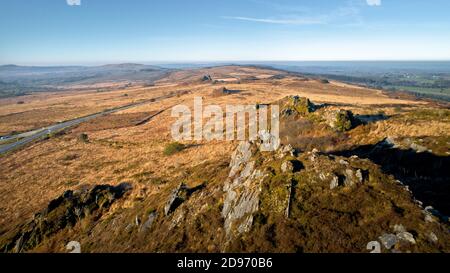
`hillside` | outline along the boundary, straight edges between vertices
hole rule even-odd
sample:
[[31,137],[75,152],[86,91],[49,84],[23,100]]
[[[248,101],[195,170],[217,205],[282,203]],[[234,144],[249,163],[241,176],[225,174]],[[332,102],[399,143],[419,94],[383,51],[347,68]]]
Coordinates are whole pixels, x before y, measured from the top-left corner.
[[[368,242],[379,241],[382,252],[449,252],[450,174],[448,170],[450,150],[450,111],[447,104],[415,99],[409,96],[396,97],[381,91],[333,81],[323,81],[275,69],[249,66],[222,66],[175,71],[155,81],[154,86],[140,85],[125,89],[70,91],[62,95],[58,92],[0,99],[0,132],[26,131],[67,119],[140,100],[147,100],[151,102],[85,122],[0,157],[0,250],[6,252],[65,252],[68,241],[79,241],[83,252],[367,252]],[[260,141],[181,141],[183,145],[174,143],[171,134],[171,126],[175,120],[170,110],[174,105],[183,104],[192,108],[195,97],[202,97],[204,105],[279,105],[281,114],[280,127],[281,146],[273,152],[260,151]],[[169,94],[174,95],[157,101],[149,100]]]

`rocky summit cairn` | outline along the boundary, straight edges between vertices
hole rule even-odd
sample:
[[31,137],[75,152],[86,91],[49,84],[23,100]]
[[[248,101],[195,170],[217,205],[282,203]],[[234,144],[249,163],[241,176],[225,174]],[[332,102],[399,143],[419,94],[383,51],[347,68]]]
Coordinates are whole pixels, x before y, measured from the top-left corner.
[[282,116],[286,116],[297,115],[304,116],[315,111],[316,107],[308,98],[296,96],[289,96],[286,101],[282,107],[282,111],[281,112]]

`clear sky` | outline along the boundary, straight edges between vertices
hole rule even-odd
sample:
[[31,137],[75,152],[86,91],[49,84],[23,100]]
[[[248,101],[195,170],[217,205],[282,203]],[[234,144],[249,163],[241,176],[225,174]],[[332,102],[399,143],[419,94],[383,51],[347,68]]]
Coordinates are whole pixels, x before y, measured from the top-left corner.
[[93,64],[127,62],[142,62],[238,61],[309,60],[450,60],[450,1],[446,0],[205,0],[1,0],[0,5],[0,64]]

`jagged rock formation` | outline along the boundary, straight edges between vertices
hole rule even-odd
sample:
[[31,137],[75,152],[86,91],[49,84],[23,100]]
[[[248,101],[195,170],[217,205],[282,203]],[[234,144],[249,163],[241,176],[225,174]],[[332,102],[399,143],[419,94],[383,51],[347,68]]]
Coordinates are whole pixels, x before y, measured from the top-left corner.
[[89,188],[85,188],[75,191],[67,191],[60,197],[51,201],[45,209],[35,215],[31,221],[19,227],[5,240],[1,244],[1,250],[5,252],[22,252],[37,246],[41,241],[50,236],[67,227],[73,227],[76,223],[85,218],[90,216],[98,218],[118,199],[122,197],[130,188],[130,184],[124,183],[115,187],[108,185],[100,185]]
[[[225,193],[224,203],[222,213],[225,220],[224,226],[227,236],[238,235],[249,231],[253,223],[254,214],[260,209],[258,205],[262,202],[260,199],[263,183],[271,174],[264,166],[257,166],[256,161],[260,155],[262,144],[259,140],[254,142],[242,142],[238,145],[231,158],[230,167],[230,172],[223,189]],[[279,159],[285,158],[294,154],[294,150],[290,145],[280,147],[276,150],[270,153]],[[291,195],[291,190],[290,186],[286,184],[287,194],[283,200],[277,200],[276,203],[281,202],[286,215],[289,215],[289,210]],[[293,173],[296,165],[292,162],[287,160],[282,163],[281,169],[285,173]]]
[[192,188],[187,187],[184,183],[180,183],[178,187],[174,189],[170,195],[168,200],[164,208],[164,212],[165,216],[167,216],[175,211],[183,202],[187,201],[190,196],[195,192],[200,189],[204,188],[204,184],[202,184],[196,187]]
[[257,147],[249,142],[241,142],[238,146],[232,156],[230,164],[230,171],[228,179],[225,182],[223,189],[225,193],[224,203],[222,211],[222,215],[225,219],[224,228],[228,236],[233,236],[233,228],[235,233],[240,234],[249,231],[253,221],[253,214],[258,210],[259,200],[259,195],[261,183],[265,176],[264,172],[255,168],[255,161],[250,160]]
[[174,189],[170,196],[168,201],[164,209],[164,212],[166,216],[173,212],[179,205],[187,199],[188,194],[188,190],[187,186],[183,183],[182,183],[175,189]]
[[[225,250],[235,250],[233,243],[238,241],[241,248],[260,249],[265,243],[258,240],[259,232],[270,232],[272,240],[286,240],[290,242],[287,246],[290,250],[297,242],[310,250],[314,250],[301,239],[304,235],[316,244],[325,244],[335,251],[342,251],[351,245],[358,245],[363,252],[370,241],[379,240],[382,246],[382,252],[430,251],[448,246],[442,241],[442,237],[449,237],[447,231],[428,213],[421,208],[419,202],[413,199],[410,192],[390,176],[383,173],[378,166],[366,159],[361,159],[356,156],[345,157],[322,154],[315,150],[311,152],[298,154],[289,146],[281,146],[278,150],[271,152],[260,152],[258,142],[243,142],[238,145],[231,158],[230,172],[223,189],[225,193],[222,213],[227,239],[231,244]],[[303,231],[303,235],[283,234],[288,227],[294,226]],[[392,231],[382,228],[395,222]]]

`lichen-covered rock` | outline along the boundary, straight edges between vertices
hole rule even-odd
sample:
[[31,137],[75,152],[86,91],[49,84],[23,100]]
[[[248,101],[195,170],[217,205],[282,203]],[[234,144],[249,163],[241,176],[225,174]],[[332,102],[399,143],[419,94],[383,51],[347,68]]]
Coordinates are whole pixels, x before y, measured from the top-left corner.
[[315,111],[316,107],[308,98],[296,96],[290,96],[282,107],[281,111],[281,115],[285,117],[287,116],[296,115],[304,116]]
[[152,211],[154,212],[150,212],[147,219],[142,226],[141,231],[144,232],[149,230],[152,226],[158,215],[156,211]]
[[398,239],[396,235],[392,234],[383,234],[383,235],[379,237],[380,242],[381,242],[386,249],[390,249],[396,245],[398,241]]
[[354,116],[352,112],[348,110],[336,110],[331,111],[327,111],[324,116],[329,126],[333,129],[340,132],[344,132],[352,129],[357,126],[358,122],[358,121]]
[[330,189],[332,190],[338,187],[339,185],[339,180],[338,176],[334,175],[333,176],[330,183]]
[[281,171],[284,173],[292,173],[294,170],[294,166],[292,162],[290,161],[284,161],[281,166]]
[[231,157],[230,165],[231,171],[230,169],[229,177],[234,177],[236,174],[244,164],[248,162],[252,155],[252,143],[248,142],[241,142],[233,153]]
[[439,239],[438,238],[435,233],[431,232],[427,235],[427,237],[430,241],[434,243],[438,242]]
[[279,159],[281,159],[288,156],[294,157],[295,151],[295,149],[289,144],[284,146],[283,146],[278,150],[277,157]]
[[355,171],[354,169],[350,168],[349,168],[345,170],[344,174],[345,176],[344,185],[348,187],[351,187],[357,184],[362,182],[362,174],[361,174],[357,172],[361,170]]
[[401,232],[397,234],[397,237],[399,240],[407,242],[411,244],[416,244],[415,238],[414,237],[411,233],[407,232]]
[[258,210],[259,202],[260,184],[264,176],[264,172],[260,170],[255,169],[255,162],[250,160],[252,156],[252,150],[256,151],[256,145],[246,142],[241,142],[233,154],[231,159],[230,166],[231,169],[228,178],[225,182],[224,188],[225,194],[224,203],[222,211],[222,215],[225,219],[224,228],[228,237],[231,237],[235,234],[240,234],[248,231],[253,223],[253,214]]

